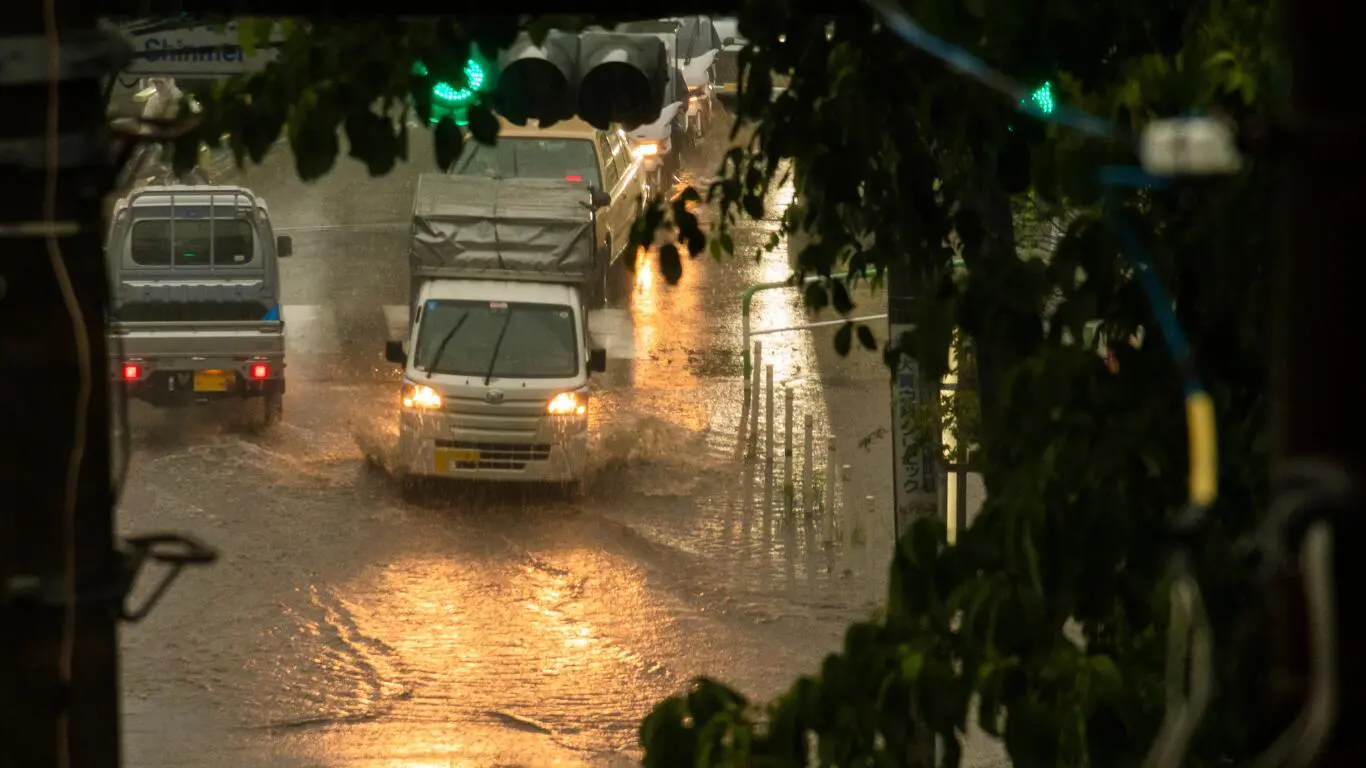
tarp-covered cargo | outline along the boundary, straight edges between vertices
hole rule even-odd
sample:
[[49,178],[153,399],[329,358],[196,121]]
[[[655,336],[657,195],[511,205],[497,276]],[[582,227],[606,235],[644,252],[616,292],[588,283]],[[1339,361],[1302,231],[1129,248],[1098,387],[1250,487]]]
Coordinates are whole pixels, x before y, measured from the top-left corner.
[[558,180],[504,179],[424,174],[419,179],[414,202],[409,259],[412,278],[466,278],[544,280],[581,283],[593,272],[593,221],[587,188]]

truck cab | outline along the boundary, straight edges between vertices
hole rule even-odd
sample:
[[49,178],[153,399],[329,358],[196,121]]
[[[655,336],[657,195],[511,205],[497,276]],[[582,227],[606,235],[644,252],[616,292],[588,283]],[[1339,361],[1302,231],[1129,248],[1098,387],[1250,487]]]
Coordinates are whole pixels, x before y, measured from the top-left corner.
[[292,254],[292,240],[275,236],[266,203],[242,186],[146,186],[116,203],[106,248],[106,263],[113,293],[108,321],[110,377],[127,395],[158,407],[175,407],[231,399],[256,405],[259,425],[269,426],[281,419],[285,380],[285,333],[279,305],[280,285],[278,259]]
[[557,180],[462,178],[426,173],[418,181],[409,254],[412,287],[408,340],[387,342],[385,358],[404,367],[399,402],[399,436],[395,465],[399,476],[561,484],[576,491],[582,488],[588,457],[589,376],[606,370],[605,351],[590,346],[584,290],[593,273],[595,211],[606,203],[580,185]]
[[399,462],[410,475],[434,475],[510,481],[571,484],[582,479],[586,471],[589,375],[605,370],[605,352],[589,347],[585,307],[577,286],[519,281],[437,280],[424,283],[408,346],[412,354],[389,353],[405,366],[401,396]]

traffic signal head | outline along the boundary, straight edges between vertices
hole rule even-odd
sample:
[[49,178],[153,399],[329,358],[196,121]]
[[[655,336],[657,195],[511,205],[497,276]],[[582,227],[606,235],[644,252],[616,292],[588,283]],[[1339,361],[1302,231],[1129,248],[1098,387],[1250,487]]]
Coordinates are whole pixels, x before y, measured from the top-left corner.
[[657,120],[664,105],[665,87],[669,80],[669,64],[664,42],[656,35],[595,32],[585,32],[580,35],[579,76],[577,103],[579,116],[595,127],[605,129],[612,123],[619,123],[628,130]]
[[[488,86],[488,78],[484,65],[473,55],[466,63],[463,72],[466,81],[464,85],[458,87],[454,84],[442,81],[431,84],[431,112],[430,121],[434,123],[447,116],[451,116],[459,123],[464,124],[466,109],[480,91]],[[414,63],[413,74],[424,79],[429,74],[426,65],[421,61]]]
[[542,125],[550,125],[574,116],[577,103],[579,36],[552,30],[539,47],[524,33],[499,56],[499,87],[495,95],[495,108],[513,124],[524,125],[530,118]]
[[1041,114],[1047,115],[1053,112],[1056,105],[1051,82],[1046,81],[1031,92],[1027,100],[1022,100],[1022,106]]

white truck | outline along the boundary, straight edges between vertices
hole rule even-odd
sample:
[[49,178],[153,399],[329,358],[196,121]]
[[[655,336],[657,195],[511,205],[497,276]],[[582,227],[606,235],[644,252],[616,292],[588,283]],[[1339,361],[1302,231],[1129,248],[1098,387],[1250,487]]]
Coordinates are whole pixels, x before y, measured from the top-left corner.
[[281,419],[285,380],[285,327],[279,308],[280,284],[278,260],[292,254],[292,239],[275,235],[265,203],[245,187],[177,185],[140,188],[116,204],[106,248],[106,262],[113,294],[108,325],[110,376],[129,396],[161,408],[233,400],[256,406],[256,426],[268,427]]
[[584,289],[595,272],[595,217],[608,203],[605,193],[560,180],[500,179],[423,174],[418,182],[412,216],[409,258],[411,274],[409,340],[387,342],[385,358],[404,367],[395,468],[400,479],[428,477],[560,484],[574,494],[582,493],[588,450],[589,375],[606,370],[605,350],[590,347]]

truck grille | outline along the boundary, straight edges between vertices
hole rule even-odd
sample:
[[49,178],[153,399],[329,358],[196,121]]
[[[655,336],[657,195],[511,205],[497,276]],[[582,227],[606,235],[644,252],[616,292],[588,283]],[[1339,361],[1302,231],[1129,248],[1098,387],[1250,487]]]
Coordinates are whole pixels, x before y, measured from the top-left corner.
[[479,452],[479,460],[474,462],[460,462],[458,466],[462,469],[522,470],[528,462],[548,460],[551,450],[551,444],[520,444],[489,442],[481,442],[443,439],[434,441],[437,447]]

